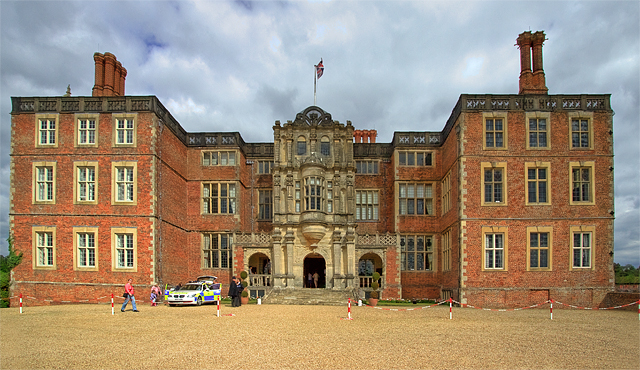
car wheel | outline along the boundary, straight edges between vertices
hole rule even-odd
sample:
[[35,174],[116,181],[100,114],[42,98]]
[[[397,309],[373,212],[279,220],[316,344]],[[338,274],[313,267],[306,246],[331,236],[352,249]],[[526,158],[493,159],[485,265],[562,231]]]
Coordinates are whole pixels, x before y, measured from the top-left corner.
[[177,305],[173,304],[169,304],[170,307],[174,307]]
[[201,306],[203,302],[202,301],[202,297],[197,297],[197,303],[196,301],[197,306]]

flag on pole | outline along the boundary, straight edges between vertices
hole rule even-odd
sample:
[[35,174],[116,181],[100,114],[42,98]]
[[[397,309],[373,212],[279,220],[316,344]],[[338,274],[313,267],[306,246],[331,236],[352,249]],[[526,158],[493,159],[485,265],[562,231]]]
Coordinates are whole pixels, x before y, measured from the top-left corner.
[[316,71],[317,80],[318,79],[323,75],[324,68],[323,63],[322,57],[321,60],[318,65],[315,65]]

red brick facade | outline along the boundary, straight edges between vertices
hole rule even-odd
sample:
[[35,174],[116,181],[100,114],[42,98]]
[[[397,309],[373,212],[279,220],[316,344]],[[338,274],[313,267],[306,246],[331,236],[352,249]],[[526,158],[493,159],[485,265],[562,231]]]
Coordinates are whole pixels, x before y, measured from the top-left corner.
[[[449,298],[477,306],[510,307],[540,303],[550,298],[583,306],[597,306],[613,288],[613,116],[609,95],[546,95],[539,33],[525,33],[517,40],[522,52],[521,94],[515,95],[461,95],[442,132],[396,132],[391,143],[376,143],[376,130],[354,130],[351,124],[332,123],[329,114],[314,106],[303,112],[323,122],[309,128],[310,159],[299,157],[302,171],[323,173],[334,182],[332,195],[324,188],[322,217],[332,217],[331,223],[313,221],[312,228],[322,224],[328,235],[303,246],[305,218],[305,211],[283,210],[296,202],[291,173],[300,164],[287,158],[295,150],[296,138],[283,140],[285,129],[304,133],[295,122],[274,125],[274,143],[245,143],[239,132],[187,133],[155,97],[123,96],[125,69],[120,67],[121,82],[110,95],[104,79],[115,71],[103,71],[98,63],[108,57],[96,54],[96,85],[93,97],[13,97],[12,126],[10,227],[16,250],[24,253],[23,263],[14,269],[12,292],[37,298],[37,302],[85,300],[118,293],[129,277],[137,288],[146,290],[152,283],[173,284],[195,279],[198,275],[215,275],[225,285],[242,270],[254,270],[268,290],[272,285],[302,288],[302,258],[324,258],[326,288],[370,291],[362,269],[369,263],[382,273],[382,298]],[[332,136],[326,159],[314,159],[324,131]],[[362,194],[377,197],[377,201],[357,201]],[[89,181],[80,177],[93,169],[96,176]],[[93,198],[80,191],[93,186]],[[344,133],[356,143],[341,142]]]

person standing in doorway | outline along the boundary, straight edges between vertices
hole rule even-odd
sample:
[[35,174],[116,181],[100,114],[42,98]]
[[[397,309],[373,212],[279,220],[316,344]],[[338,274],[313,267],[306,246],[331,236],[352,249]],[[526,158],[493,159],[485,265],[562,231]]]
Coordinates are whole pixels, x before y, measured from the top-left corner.
[[307,275],[307,286],[308,288],[312,288],[313,277],[311,272],[309,271]]
[[229,288],[228,295],[231,299],[231,306],[233,307],[237,307],[236,302],[238,295],[238,291],[236,278],[234,275],[229,285]]
[[314,272],[313,276],[313,280],[315,288],[318,288],[318,283],[319,275],[316,270],[316,272]]
[[125,293],[126,295],[125,300],[121,308],[121,312],[124,312],[127,304],[130,300],[132,303],[133,312],[139,312],[137,309],[134,294],[134,289],[132,284],[133,280],[132,281],[131,277],[125,285]]

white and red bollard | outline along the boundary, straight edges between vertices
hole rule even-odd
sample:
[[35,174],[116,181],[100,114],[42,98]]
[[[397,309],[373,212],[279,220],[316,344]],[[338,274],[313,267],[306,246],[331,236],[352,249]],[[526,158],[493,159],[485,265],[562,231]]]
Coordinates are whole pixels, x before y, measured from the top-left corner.
[[348,316],[347,320],[352,320],[351,315],[351,300],[349,297],[348,302]]
[[553,319],[553,300],[550,300],[550,317],[552,321]]
[[638,300],[638,309],[639,321],[640,319],[640,300]]
[[217,317],[220,317],[220,305],[221,301],[219,299],[217,302]]
[[452,318],[452,299],[450,296],[449,300],[450,306],[450,321]]
[[19,300],[20,314],[24,313],[23,312],[23,308],[22,310],[23,304],[22,293],[20,293]]
[[114,295],[112,292],[111,297],[111,310],[113,316],[114,314]]

